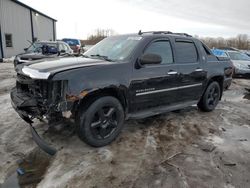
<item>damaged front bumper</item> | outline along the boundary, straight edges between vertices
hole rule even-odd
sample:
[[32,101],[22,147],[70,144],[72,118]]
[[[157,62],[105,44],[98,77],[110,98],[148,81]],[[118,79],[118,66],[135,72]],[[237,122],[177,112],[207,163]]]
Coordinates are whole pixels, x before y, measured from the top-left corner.
[[38,109],[37,110],[36,101],[34,100],[29,98],[23,94],[18,94],[16,88],[13,88],[10,95],[11,97],[11,103],[16,112],[18,113],[20,117],[30,125],[30,127],[33,139],[39,147],[47,153],[51,155],[53,155],[56,153],[56,149],[52,147],[40,137],[33,126],[32,125],[33,121],[31,116],[36,114]]
[[31,112],[34,111],[34,112],[36,111],[35,108],[37,108],[36,105],[36,101],[29,98],[24,94],[17,94],[17,89],[15,88],[13,88],[10,93],[11,101],[12,106],[22,119],[28,123],[33,123],[33,122],[30,117]]
[[31,123],[30,126],[30,127],[33,139],[40,148],[47,153],[51,155],[55,155],[56,153],[56,149],[50,146],[49,145],[49,144],[42,139],[41,138],[38,134],[35,129],[32,125]]

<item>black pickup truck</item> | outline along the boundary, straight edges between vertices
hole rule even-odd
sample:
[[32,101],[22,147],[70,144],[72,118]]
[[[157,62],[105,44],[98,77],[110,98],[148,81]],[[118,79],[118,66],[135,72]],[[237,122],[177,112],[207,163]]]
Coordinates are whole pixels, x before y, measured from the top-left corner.
[[109,144],[116,138],[123,128],[124,120],[134,118],[134,119],[143,118],[179,109],[197,104],[202,111],[210,111],[214,110],[222,96],[224,84],[229,80],[232,72],[231,64],[228,59],[219,59],[212,54],[209,48],[200,41],[186,34],[166,32],[141,32],[133,34],[108,37],[100,42],[80,57],[74,57],[43,61],[32,64],[23,64],[16,67],[17,75],[16,87],[11,90],[12,106],[24,120],[31,125],[32,134],[38,144],[48,152],[53,153],[37,134],[32,126],[32,118],[48,119],[51,125],[63,119],[72,119],[75,123],[76,131],[81,139],[92,146],[99,147]]

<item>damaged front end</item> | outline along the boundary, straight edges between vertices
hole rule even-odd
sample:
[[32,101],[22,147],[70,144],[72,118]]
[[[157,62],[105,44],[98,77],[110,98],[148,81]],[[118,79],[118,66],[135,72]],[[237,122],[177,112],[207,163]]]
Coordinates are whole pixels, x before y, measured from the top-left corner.
[[52,155],[56,152],[53,148],[49,147],[48,144],[41,139],[40,138],[32,125],[34,117],[42,121],[45,121],[52,125],[57,122],[61,122],[65,118],[70,118],[72,115],[71,111],[75,102],[66,99],[66,94],[67,86],[68,82],[66,80],[58,81],[49,80],[44,77],[37,79],[35,78],[33,73],[28,74],[27,72],[23,71],[23,73],[17,72],[16,86],[11,91],[11,102],[14,109],[16,110],[20,117],[30,125],[33,138],[36,142],[43,150]]
[[32,123],[32,119],[36,118],[42,120],[48,120],[49,122],[53,122],[58,120],[62,118],[63,111],[69,111],[72,107],[73,103],[69,101],[66,101],[66,96],[65,91],[67,87],[67,81],[56,81],[40,80],[32,79],[25,75],[17,74],[16,87],[12,89],[11,94],[12,105],[21,117],[28,123]]

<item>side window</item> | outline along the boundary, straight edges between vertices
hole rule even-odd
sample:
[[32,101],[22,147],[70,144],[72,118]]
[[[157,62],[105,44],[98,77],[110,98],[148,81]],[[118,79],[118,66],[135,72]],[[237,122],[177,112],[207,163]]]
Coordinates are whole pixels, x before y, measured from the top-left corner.
[[197,62],[198,58],[197,50],[194,43],[190,41],[176,41],[176,61],[179,63],[193,63]]
[[155,54],[160,55],[162,59],[162,63],[160,64],[168,64],[173,63],[173,58],[172,49],[169,41],[165,41],[164,40],[160,41],[157,41],[150,44],[145,51],[144,54],[147,53],[151,53]]
[[60,51],[65,50],[64,48],[64,44],[63,46],[60,42],[59,45],[59,51],[62,52]]
[[5,34],[5,39],[6,47],[13,47],[12,36],[12,34]]

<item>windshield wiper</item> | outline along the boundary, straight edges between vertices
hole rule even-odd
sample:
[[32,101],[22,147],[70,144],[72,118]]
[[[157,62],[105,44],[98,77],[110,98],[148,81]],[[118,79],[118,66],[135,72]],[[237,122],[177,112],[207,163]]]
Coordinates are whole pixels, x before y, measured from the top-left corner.
[[85,58],[91,58],[89,56],[82,54],[80,55]]
[[112,62],[114,60],[109,59],[108,56],[106,56],[98,54],[93,54],[95,55],[89,55],[92,57],[96,57],[104,59],[104,60]]

